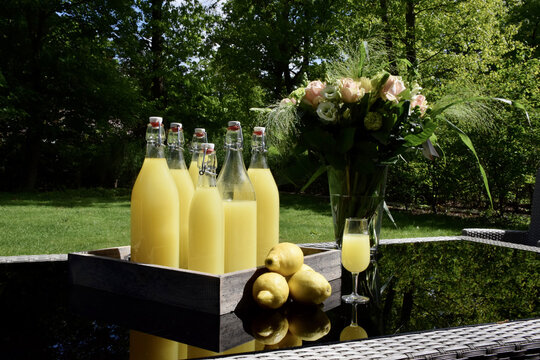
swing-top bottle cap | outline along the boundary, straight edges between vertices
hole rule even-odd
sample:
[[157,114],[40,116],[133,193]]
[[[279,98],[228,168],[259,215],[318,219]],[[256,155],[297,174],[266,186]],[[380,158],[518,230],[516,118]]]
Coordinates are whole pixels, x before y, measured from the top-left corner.
[[198,137],[202,137],[205,136],[206,132],[204,128],[195,128],[194,132],[194,136]]
[[159,128],[162,123],[163,119],[162,117],[150,117],[149,120],[149,124],[154,128]]
[[261,136],[265,134],[265,127],[254,127],[253,132],[254,135]]
[[215,144],[213,143],[205,143],[201,144],[201,149],[204,149],[206,152],[206,154],[212,153],[214,152]]
[[227,130],[233,130],[235,131],[240,129],[241,127],[240,122],[238,121],[229,121]]
[[170,129],[174,132],[183,131],[182,125],[181,123],[173,122],[170,125]]

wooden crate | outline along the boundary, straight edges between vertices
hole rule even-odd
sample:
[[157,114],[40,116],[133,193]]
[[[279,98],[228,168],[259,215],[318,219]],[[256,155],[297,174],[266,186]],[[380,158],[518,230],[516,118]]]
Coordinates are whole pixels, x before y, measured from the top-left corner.
[[[244,303],[251,302],[251,290],[252,284],[257,277],[267,269],[261,267],[219,275],[155,265],[136,263],[129,261],[130,246],[98,250],[83,253],[71,253],[68,257],[70,278],[73,285],[84,286],[117,294],[185,308],[207,313],[222,315],[232,312]],[[328,281],[341,278],[340,252],[336,250],[329,250],[310,248],[302,248],[305,256],[304,262],[325,276]]]
[[[78,314],[93,320],[97,319],[122,326],[126,328],[161,337],[171,340],[217,352],[222,352],[237,346],[253,340],[253,336],[248,332],[252,327],[253,319],[262,312],[256,305],[223,315],[211,314],[155,302],[123,296],[82,286],[73,286],[70,292],[70,310]],[[323,309],[326,312],[340,305],[341,301],[341,279],[338,278],[330,282],[334,290],[330,298],[325,301]]]

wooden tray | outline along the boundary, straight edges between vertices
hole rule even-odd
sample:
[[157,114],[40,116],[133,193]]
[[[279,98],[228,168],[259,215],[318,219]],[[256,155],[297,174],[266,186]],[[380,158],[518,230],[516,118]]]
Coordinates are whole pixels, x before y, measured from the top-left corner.
[[[91,251],[84,253],[69,253],[68,258],[70,278],[72,284],[110,292],[115,294],[172,305],[207,313],[222,315],[232,312],[244,303],[252,302],[251,295],[252,282],[267,269],[261,267],[219,275],[155,265],[136,263],[129,261],[130,246],[121,247]],[[340,251],[309,248],[301,248],[305,255],[304,262],[323,275],[330,281],[341,278]]]

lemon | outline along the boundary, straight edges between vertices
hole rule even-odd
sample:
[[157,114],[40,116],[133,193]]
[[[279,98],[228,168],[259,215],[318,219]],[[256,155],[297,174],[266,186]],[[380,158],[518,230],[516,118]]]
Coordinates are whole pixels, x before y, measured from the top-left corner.
[[265,260],[265,265],[267,269],[278,273],[284,276],[292,275],[300,269],[303,263],[304,257],[302,250],[296,244],[286,242],[280,243],[271,248]]
[[293,334],[289,331],[285,336],[279,343],[271,345],[265,345],[264,349],[267,350],[283,349],[287,348],[296,347],[302,346],[302,339]]
[[302,307],[296,307],[292,309],[288,315],[289,325],[289,331],[302,340],[309,341],[315,341],[328,334],[331,328],[331,324],[327,315],[317,306],[304,306]]
[[308,265],[304,263],[298,271],[302,271],[304,270],[309,271],[313,271],[315,270]]
[[288,281],[289,290],[293,300],[304,303],[320,304],[330,296],[332,291],[331,286],[324,276],[315,271],[309,270],[303,270],[295,273]]
[[346,327],[345,327],[340,334],[340,341],[353,340],[363,339],[368,337],[368,335],[366,331],[361,327],[357,325],[350,325]]
[[280,342],[286,335],[289,327],[287,318],[284,315],[277,311],[268,312],[267,310],[258,314],[253,320],[251,328],[253,337],[262,344],[269,345],[274,345]]
[[261,306],[265,308],[276,309],[282,306],[286,301],[289,295],[289,288],[286,279],[280,274],[273,272],[268,272],[259,276],[254,282],[252,290],[252,295],[255,301]]

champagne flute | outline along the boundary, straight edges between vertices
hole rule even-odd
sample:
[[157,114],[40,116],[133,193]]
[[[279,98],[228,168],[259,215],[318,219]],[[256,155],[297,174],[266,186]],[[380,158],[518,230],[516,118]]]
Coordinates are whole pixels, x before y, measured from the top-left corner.
[[357,318],[357,308],[358,304],[353,302],[352,306],[351,323],[341,331],[340,336],[340,341],[355,340],[363,339],[368,337],[366,330],[359,326]]
[[347,218],[345,224],[341,254],[344,268],[352,273],[353,291],[351,294],[342,296],[342,300],[347,303],[358,303],[362,304],[368,302],[370,298],[357,294],[357,283],[358,273],[366,270],[370,262],[370,244],[368,232],[368,220],[364,218]]

